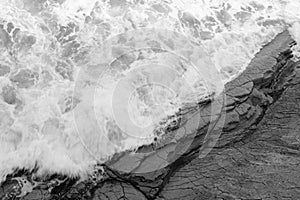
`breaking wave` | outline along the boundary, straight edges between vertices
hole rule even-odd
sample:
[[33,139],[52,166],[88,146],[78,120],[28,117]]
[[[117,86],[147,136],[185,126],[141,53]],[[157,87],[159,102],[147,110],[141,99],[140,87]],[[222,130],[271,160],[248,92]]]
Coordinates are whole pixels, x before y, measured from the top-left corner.
[[[222,91],[223,85],[241,73],[260,48],[284,30],[288,29],[293,37],[300,45],[300,12],[300,2],[291,0],[267,0],[263,1],[241,0],[132,0],[128,1],[118,0],[102,1],[90,0],[2,0],[0,4],[0,86],[1,90],[0,109],[0,182],[17,168],[39,168],[38,174],[51,173],[62,173],[70,176],[85,175],[89,173],[97,162],[106,162],[114,153],[129,150],[134,150],[140,146],[152,143],[158,136],[155,130],[161,126],[160,121],[175,114],[182,106],[199,101],[203,98]],[[181,49],[185,44],[169,32],[181,34],[191,44],[180,53],[187,56],[194,53],[188,48],[201,47],[200,59],[205,60],[199,74],[187,60],[162,49],[163,47],[175,50]],[[135,30],[165,30],[166,35],[161,34],[147,43],[151,48],[134,48],[138,37]],[[109,41],[110,59],[104,54],[106,41]],[[293,51],[296,57],[300,58],[300,48],[296,46]],[[208,76],[212,70],[217,73],[216,77]],[[125,116],[123,109],[129,109],[129,116]],[[105,68],[103,60],[109,62],[109,68]],[[118,123],[117,118],[131,120]],[[132,47],[121,49],[120,44]]]

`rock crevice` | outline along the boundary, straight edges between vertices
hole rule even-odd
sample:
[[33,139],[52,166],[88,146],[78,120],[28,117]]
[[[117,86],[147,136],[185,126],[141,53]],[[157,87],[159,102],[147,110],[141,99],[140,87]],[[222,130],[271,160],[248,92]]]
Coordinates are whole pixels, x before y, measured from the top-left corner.
[[[109,162],[99,166],[102,170],[98,171],[88,180],[82,181],[58,175],[44,178],[32,191],[21,196],[24,185],[34,183],[32,172],[20,172],[9,176],[0,189],[0,199],[106,199],[110,200],[117,199],[141,200],[146,199],[279,199],[300,199],[300,167],[300,113],[300,63],[292,61],[292,53],[291,48],[295,43],[287,31],[277,35],[274,40],[262,48],[243,73],[226,85],[222,96],[201,103],[182,110],[180,120],[175,127],[170,128],[164,139],[150,146],[141,147],[134,156],[128,152],[117,155]],[[224,104],[218,116],[211,116],[212,101],[218,102],[221,98],[225,98]],[[221,134],[209,133],[209,127],[209,123],[218,123],[219,119],[224,121]],[[213,145],[210,141],[214,136],[219,138],[205,157],[200,156],[205,146]],[[21,181],[21,177],[28,182]],[[207,133],[211,138],[207,139]]]

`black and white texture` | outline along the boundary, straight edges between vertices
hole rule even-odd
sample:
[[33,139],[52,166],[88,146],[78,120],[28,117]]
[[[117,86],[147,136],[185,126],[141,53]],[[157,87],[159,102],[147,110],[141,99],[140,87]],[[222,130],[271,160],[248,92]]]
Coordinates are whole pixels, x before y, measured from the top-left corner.
[[[133,161],[126,158],[130,154],[125,152],[118,156],[109,163],[103,164],[90,180],[82,181],[58,175],[52,175],[41,180],[32,191],[21,199],[152,199],[296,199],[300,197],[299,185],[300,181],[299,172],[299,125],[299,111],[300,63],[292,61],[291,47],[295,44],[286,30],[277,36],[273,41],[263,47],[240,76],[226,84],[224,92],[228,100],[223,109],[225,120],[225,125],[217,143],[209,154],[204,157],[199,157],[199,150],[203,142],[203,134],[207,126],[202,127],[195,133],[195,137],[188,137],[189,125],[188,121],[179,125],[174,132],[182,127],[187,137],[183,138],[182,145],[177,151],[184,148],[184,153],[167,167],[148,173],[133,173],[144,165],[155,166],[155,156],[161,159],[167,159],[175,155],[168,155],[168,148],[173,144],[167,140],[158,147],[154,146],[141,147],[138,151],[145,152],[152,148],[156,149],[157,154],[146,157],[142,160]],[[31,176],[33,172],[24,170],[20,170],[9,176],[2,185],[1,194],[2,199],[14,199],[23,192],[19,189],[38,180]],[[134,165],[133,171],[126,173],[113,170],[111,166],[119,163],[124,167]],[[209,109],[210,102],[206,102],[197,108],[185,112],[183,118],[198,110]],[[193,141],[189,148],[185,149],[184,142]],[[99,174],[105,175],[101,179],[97,178]]]
[[130,1],[110,0],[104,1],[90,0],[86,2],[66,0],[31,1],[25,0],[4,0],[0,4],[0,116],[0,199],[145,199],[299,199],[299,159],[300,124],[299,119],[300,79],[299,44],[300,16],[296,13],[300,8],[300,3],[266,1],[261,3],[252,1],[184,1]]

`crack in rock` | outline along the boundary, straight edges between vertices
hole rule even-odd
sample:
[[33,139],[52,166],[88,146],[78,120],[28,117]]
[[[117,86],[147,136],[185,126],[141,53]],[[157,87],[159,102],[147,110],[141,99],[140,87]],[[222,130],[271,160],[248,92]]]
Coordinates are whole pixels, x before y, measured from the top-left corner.
[[[22,199],[126,199],[161,199],[259,199],[298,199],[300,195],[299,157],[300,153],[300,99],[300,72],[299,68],[300,64],[291,60],[292,56],[291,47],[295,44],[288,32],[284,31],[268,44],[262,48],[242,74],[225,85],[224,94],[227,97],[220,116],[210,116],[211,101],[202,104],[192,106],[181,111],[181,119],[174,129],[170,129],[165,139],[155,144],[141,147],[135,155],[130,152],[124,152],[115,156],[111,161],[102,165],[102,178],[94,178],[83,181],[78,179],[53,175],[42,180]],[[224,118],[225,125],[216,145],[206,157],[199,157],[200,148],[204,143],[204,138],[207,133],[209,124]],[[0,199],[16,199],[21,187],[13,178],[24,176],[31,182],[35,181],[32,175],[34,171],[21,170],[9,176],[2,186],[0,192]],[[145,169],[153,169],[149,172],[143,173]],[[164,167],[160,167],[164,162],[168,163]],[[114,170],[122,167],[123,171]],[[213,101],[218,101],[216,97]]]

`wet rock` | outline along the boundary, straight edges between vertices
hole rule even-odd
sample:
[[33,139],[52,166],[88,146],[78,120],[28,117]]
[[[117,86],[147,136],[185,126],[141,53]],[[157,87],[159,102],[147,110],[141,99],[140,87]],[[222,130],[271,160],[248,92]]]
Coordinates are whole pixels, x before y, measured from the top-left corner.
[[253,82],[249,82],[240,86],[234,87],[236,88],[228,89],[226,92],[226,94],[234,97],[241,98],[250,94],[252,90],[254,85]]
[[14,199],[20,192],[20,188],[18,186],[18,182],[15,180],[7,180],[7,182],[6,180],[1,188],[0,197],[3,200],[7,200]]
[[48,191],[40,191],[37,190],[33,191],[27,195],[22,199],[27,200],[37,200],[46,199],[50,199],[50,195],[51,196]]
[[246,115],[251,108],[251,106],[249,104],[245,103],[244,103],[240,105],[236,108],[237,113],[241,116],[242,116]]
[[[300,175],[300,161],[299,157],[300,151],[299,133],[300,129],[300,104],[299,100],[300,92],[300,73],[290,59],[292,52],[288,51],[294,43],[287,31],[283,32],[261,50],[255,57],[244,72],[225,86],[224,95],[232,99],[228,106],[233,108],[229,111],[222,107],[223,111],[217,116],[211,116],[212,101],[186,109],[181,114],[183,119],[176,130],[172,130],[166,134],[170,140],[166,139],[159,145],[154,144],[139,148],[136,153],[125,152],[112,158],[113,164],[107,163],[102,165],[105,172],[105,178],[101,179],[79,181],[68,178],[53,188],[47,199],[161,199],[165,200],[196,199],[299,199]],[[50,189],[45,183],[43,188],[36,187],[28,196],[39,193],[43,194]],[[0,197],[11,193],[7,190],[0,190]],[[218,129],[209,130],[206,124],[214,124]],[[127,173],[116,170],[115,166],[126,169]],[[264,76],[266,72],[270,73],[267,84]],[[219,122],[224,118],[226,130]],[[200,120],[205,121],[201,126],[197,125]],[[177,134],[176,142],[171,134]],[[201,119],[213,117],[212,121]],[[218,139],[216,143],[211,142],[214,138]],[[204,150],[209,151],[202,157]],[[220,135],[216,133],[221,129]],[[204,139],[208,137],[208,142]]]
[[239,122],[240,122],[239,115],[237,112],[233,111],[230,111],[232,112],[228,112],[226,115],[226,118],[224,126],[224,130],[229,131],[235,129]]
[[[263,199],[267,196],[271,199],[284,198],[297,199],[300,195],[299,190],[288,190],[282,185],[278,185],[278,181],[285,181],[289,182],[289,187],[296,188],[299,184],[299,176],[295,177],[295,175],[300,169],[298,165],[300,161],[297,157],[300,147],[290,142],[283,142],[280,135],[290,135],[296,132],[292,130],[295,123],[299,124],[299,119],[296,115],[300,109],[296,99],[299,97],[299,84],[289,88],[284,92],[279,92],[273,97],[280,100],[276,102],[270,102],[267,104],[260,103],[266,99],[266,88],[271,87],[270,84],[266,85],[261,81],[255,81],[254,90],[247,96],[254,96],[258,98],[256,102],[251,98],[245,103],[238,105],[235,109],[241,117],[247,114],[247,118],[240,117],[240,121],[238,127],[234,128],[219,138],[219,143],[223,145],[211,151],[205,158],[195,158],[172,176],[169,182],[160,194],[163,199],[196,199],[202,197],[202,194],[210,194],[208,199]],[[272,60],[272,55],[279,55],[279,52],[284,52],[291,43],[290,37],[284,33],[280,35],[258,54],[242,75],[227,85],[227,92],[245,82],[244,80],[254,80],[259,76],[249,73],[257,70],[260,76],[265,71],[276,66],[276,62],[271,65],[267,65],[268,61],[260,70],[251,69],[263,64],[267,57],[260,57],[260,55],[270,54],[269,60]],[[277,89],[280,90],[285,87],[286,82],[279,82],[273,77],[271,81],[277,85]],[[276,113],[285,113],[278,120],[273,117]],[[288,63],[284,61],[284,68],[288,68]],[[258,62],[259,64],[254,63],[258,59],[263,59]],[[275,49],[281,49],[274,54]],[[285,57],[279,58],[284,60],[289,56]],[[291,71],[288,76],[293,76]],[[279,75],[275,71],[273,75]],[[288,181],[292,178],[293,182]],[[296,79],[300,79],[299,75]],[[295,135],[299,135],[297,131]],[[289,119],[288,122],[284,119]],[[281,159],[285,160],[283,163]]]
[[226,95],[226,100],[225,104],[226,102],[226,107],[231,107],[236,105],[236,103],[240,100],[237,98],[233,97],[229,95]]
[[107,200],[111,199],[108,195],[113,196],[114,199],[122,199],[139,200],[146,200],[147,198],[139,191],[129,184],[125,183],[111,182],[113,183],[106,183],[100,188],[95,191],[94,198],[92,199],[100,199]]
[[10,78],[10,80],[14,83],[20,88],[26,88],[26,89],[31,87],[35,85],[39,78],[39,74],[38,73],[33,71],[29,69],[22,69],[17,72],[18,73],[13,74]]

